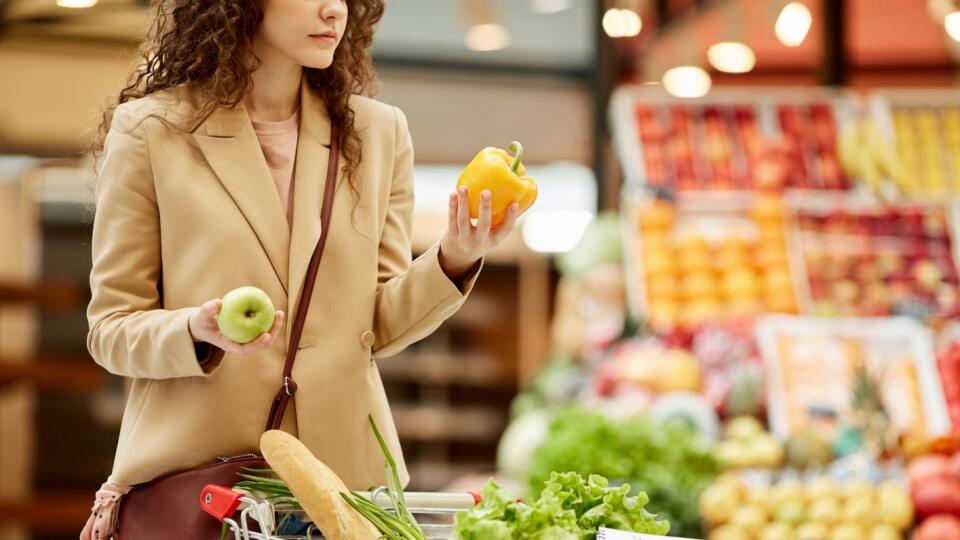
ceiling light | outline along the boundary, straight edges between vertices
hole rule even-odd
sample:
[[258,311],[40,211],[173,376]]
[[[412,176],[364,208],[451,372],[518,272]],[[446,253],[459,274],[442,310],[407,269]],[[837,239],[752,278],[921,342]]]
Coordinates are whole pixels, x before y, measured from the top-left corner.
[[468,31],[465,38],[466,46],[472,50],[482,52],[499,50],[505,48],[509,43],[509,34],[505,27],[499,24],[493,23],[473,25]]
[[799,2],[790,2],[781,11],[775,24],[775,33],[779,41],[784,45],[788,47],[796,47],[803,43],[810,29],[812,22],[812,16],[810,10],[803,4]]
[[938,23],[944,20],[947,15],[955,10],[953,0],[928,0],[927,5],[928,13],[931,18]]
[[93,6],[97,4],[98,0],[57,0],[57,5],[64,8],[88,8]]
[[750,47],[743,43],[737,42],[720,42],[713,45],[708,49],[707,54],[708,59],[711,65],[719,71],[727,73],[745,73],[751,71],[754,67],[756,63],[756,56]]
[[633,37],[639,35],[642,28],[642,21],[639,15],[635,11],[628,9],[621,9],[611,8],[605,13],[602,22],[602,26],[609,37],[614,38]]
[[664,74],[662,80],[663,86],[666,91],[675,96],[683,98],[697,98],[702,97],[708,93],[712,84],[711,78],[707,72],[698,66],[679,66],[668,70]]
[[960,41],[960,11],[953,11],[944,18],[944,24],[947,34],[955,41]]
[[622,9],[621,11],[625,24],[625,28],[624,37],[633,37],[640,34],[642,27],[642,21],[640,17],[636,12],[629,9]]

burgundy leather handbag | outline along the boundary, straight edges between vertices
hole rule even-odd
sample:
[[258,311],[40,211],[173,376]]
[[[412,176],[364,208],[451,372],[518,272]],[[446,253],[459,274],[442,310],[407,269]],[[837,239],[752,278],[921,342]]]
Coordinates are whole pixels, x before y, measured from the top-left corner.
[[[109,520],[109,513],[99,513],[95,505],[92,517],[92,539],[147,540],[219,540],[221,536],[221,523],[202,510],[200,504],[200,491],[208,484],[231,486],[241,479],[238,475],[245,468],[268,468],[266,462],[257,453],[226,458],[219,458],[218,462],[192,469],[171,473],[132,487],[124,495],[114,494],[114,500],[119,497],[119,516],[116,523],[102,523]],[[300,297],[285,360],[282,384],[272,404],[265,429],[278,429],[288,402],[298,388],[292,377],[292,369],[302,332],[320,261],[328,233],[336,182],[339,157],[338,131],[334,123],[331,130],[331,145],[321,217],[321,235],[308,266],[303,291]]]

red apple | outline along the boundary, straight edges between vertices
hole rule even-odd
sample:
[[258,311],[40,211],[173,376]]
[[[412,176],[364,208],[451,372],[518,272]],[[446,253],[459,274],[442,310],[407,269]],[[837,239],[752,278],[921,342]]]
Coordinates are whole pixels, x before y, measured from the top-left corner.
[[951,463],[949,458],[941,454],[928,454],[916,457],[909,462],[907,466],[907,475],[911,485],[915,487],[933,480],[944,478],[951,480],[955,480],[960,479],[960,477],[954,477],[951,468]]
[[917,528],[912,537],[913,540],[953,540],[960,539],[960,519],[951,515],[943,514],[939,514],[931,517],[927,519]]
[[917,516],[922,519],[938,514],[950,514],[954,516],[960,516],[960,482],[945,473],[945,476],[933,477],[921,482],[912,484],[912,496]]

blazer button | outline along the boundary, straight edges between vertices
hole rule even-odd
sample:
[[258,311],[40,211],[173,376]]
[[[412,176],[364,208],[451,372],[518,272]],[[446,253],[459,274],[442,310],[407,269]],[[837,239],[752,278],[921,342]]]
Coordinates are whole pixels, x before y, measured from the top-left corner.
[[363,332],[361,336],[361,344],[365,347],[373,347],[375,340],[375,335],[372,331],[367,331]]

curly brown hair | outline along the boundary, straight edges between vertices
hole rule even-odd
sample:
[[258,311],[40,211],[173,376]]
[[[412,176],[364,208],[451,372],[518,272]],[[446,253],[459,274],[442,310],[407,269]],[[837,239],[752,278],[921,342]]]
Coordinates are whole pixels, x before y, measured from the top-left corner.
[[[252,86],[252,73],[260,66],[253,51],[254,37],[263,18],[262,0],[153,0],[152,8],[155,12],[152,25],[140,49],[140,61],[117,98],[105,108],[91,148],[93,156],[99,156],[116,107],[125,102],[167,89],[186,86],[198,105],[195,117],[177,128],[187,132],[195,131],[217,108],[237,106]],[[369,94],[375,76],[369,49],[373,39],[374,26],[383,15],[383,0],[347,0],[348,18],[343,37],[335,53],[332,65],[326,69],[305,68],[305,76],[310,86],[324,101],[331,119],[339,124],[342,153],[345,159],[344,171],[356,200],[359,196],[358,179],[355,174],[362,157],[361,141],[354,125],[354,114],[348,103],[351,94]]]

